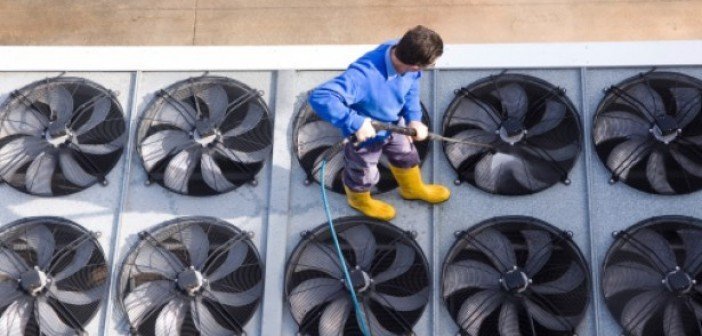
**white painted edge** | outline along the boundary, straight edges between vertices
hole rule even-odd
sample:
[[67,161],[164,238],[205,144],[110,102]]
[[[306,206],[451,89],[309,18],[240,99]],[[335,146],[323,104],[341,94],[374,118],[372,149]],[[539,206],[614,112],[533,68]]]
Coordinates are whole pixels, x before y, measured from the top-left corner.
[[[0,47],[0,71],[227,71],[250,70],[341,70],[374,46],[370,45],[306,45],[302,46],[190,46],[168,47],[122,47],[110,46],[94,47],[68,46],[10,46]],[[437,69],[527,68],[597,67],[702,65],[702,40],[684,41],[545,43],[503,44],[446,44],[444,55],[437,64]]]

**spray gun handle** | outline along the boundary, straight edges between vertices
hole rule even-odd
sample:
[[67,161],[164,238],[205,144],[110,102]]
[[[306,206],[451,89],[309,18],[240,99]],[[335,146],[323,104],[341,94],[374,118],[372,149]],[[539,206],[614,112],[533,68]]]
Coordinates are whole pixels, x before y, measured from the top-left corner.
[[374,121],[370,122],[376,130],[386,130],[391,132],[405,135],[410,136],[416,136],[416,130],[412,128],[398,126],[396,125]]

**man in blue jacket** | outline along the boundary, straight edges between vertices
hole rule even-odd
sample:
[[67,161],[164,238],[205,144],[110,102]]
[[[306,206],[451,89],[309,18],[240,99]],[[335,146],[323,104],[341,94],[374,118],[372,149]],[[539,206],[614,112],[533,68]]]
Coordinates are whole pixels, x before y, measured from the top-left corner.
[[379,180],[378,161],[384,152],[391,165],[391,170],[399,185],[399,193],[404,199],[421,200],[434,204],[446,201],[450,196],[450,191],[445,187],[438,185],[424,185],[419,168],[420,159],[411,138],[402,135],[381,131],[377,132],[371,125],[371,119],[386,123],[403,124],[417,131],[416,141],[424,141],[428,133],[427,126],[421,122],[422,112],[420,102],[420,81],[422,70],[433,65],[443,52],[443,41],[437,33],[421,25],[409,30],[401,39],[384,43],[352,63],[344,73],[314,89],[309,97],[309,104],[319,116],[341,130],[344,136],[355,134],[359,144],[349,144],[344,148],[345,168],[343,174],[343,181],[349,205],[367,216],[390,221],[395,215],[395,210],[390,204],[371,198],[370,190]]

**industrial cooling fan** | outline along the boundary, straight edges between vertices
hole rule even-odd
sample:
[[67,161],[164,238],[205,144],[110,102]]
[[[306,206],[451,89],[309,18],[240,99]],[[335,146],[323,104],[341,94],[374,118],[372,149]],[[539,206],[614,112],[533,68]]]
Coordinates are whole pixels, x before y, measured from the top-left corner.
[[569,183],[568,173],[573,166],[581,149],[581,129],[579,115],[564,90],[535,77],[517,74],[503,74],[482,79],[456,92],[456,96],[446,111],[443,123],[443,135],[479,145],[456,142],[444,142],[444,151],[450,163],[458,175],[457,182],[466,181],[486,192],[505,195],[520,195],[536,193],[549,187],[558,182]]
[[154,181],[172,191],[182,194],[200,196],[220,194],[230,191],[246,183],[256,183],[255,177],[262,168],[272,149],[272,123],[269,117],[269,111],[259,92],[233,79],[222,77],[205,76],[180,81],[157,93],[141,119],[138,130],[138,150],[150,181]]
[[30,335],[34,336],[79,335],[86,334],[84,328],[97,312],[106,294],[107,266],[103,252],[96,239],[97,235],[67,220],[54,217],[34,217],[17,221],[3,228],[0,232],[0,335]]
[[616,240],[607,252],[604,263],[602,281],[602,288],[606,304],[612,314],[622,327],[624,334],[632,336],[702,336],[702,225],[702,221],[688,217],[676,216],[664,216],[646,220],[623,231],[615,233]]
[[[322,160],[332,146],[343,139],[341,131],[329,123],[319,118],[309,105],[306,98],[305,102],[297,113],[293,127],[293,150],[299,162],[306,174],[306,185],[314,181],[320,183],[319,173],[321,166]],[[325,188],[338,193],[345,194],[342,179],[342,173],[344,166],[344,153],[341,151],[329,159],[325,168]],[[390,164],[384,154],[380,160],[378,167],[380,174],[379,183],[370,191],[374,193],[386,192],[396,188],[397,184],[389,169]],[[414,142],[422,163],[429,152],[429,141]],[[422,120],[431,130],[429,115],[422,104]]]
[[0,178],[14,188],[29,194],[43,196],[58,196],[78,192],[98,182],[107,183],[105,177],[119,160],[126,140],[126,128],[122,109],[113,93],[93,82],[82,78],[58,77],[35,82],[11,93],[10,97],[0,107]]
[[597,153],[600,159],[611,172],[610,183],[621,181],[632,187],[645,192],[659,194],[682,194],[694,192],[702,188],[702,121],[700,117],[702,109],[702,81],[684,74],[668,72],[651,72],[632,77],[607,89],[606,94],[598,107],[594,123],[593,138]]
[[[369,332],[375,336],[412,335],[412,327],[417,322],[430,298],[429,267],[426,258],[413,238],[412,233],[403,231],[388,223],[362,217],[345,217],[334,221],[344,256],[349,269],[352,283],[364,314]],[[314,336],[362,335],[340,263],[327,224],[302,234],[303,239],[293,252],[286,268],[285,283],[285,293],[294,320],[299,324],[299,335]]]
[[480,336],[500,335],[505,336],[521,335],[538,336],[573,336],[576,327],[585,315],[590,297],[590,282],[589,271],[584,257],[571,239],[570,234],[536,219],[525,217],[501,217],[486,221],[466,231],[457,232],[457,240],[445,259],[442,275],[442,293],[445,305],[460,329],[459,335]]
[[131,327],[130,334],[142,335],[243,335],[244,326],[258,308],[263,292],[263,268],[259,255],[248,234],[223,221],[208,217],[186,217],[170,221],[150,230],[141,232],[137,243],[126,258],[122,266],[119,280],[118,297]]

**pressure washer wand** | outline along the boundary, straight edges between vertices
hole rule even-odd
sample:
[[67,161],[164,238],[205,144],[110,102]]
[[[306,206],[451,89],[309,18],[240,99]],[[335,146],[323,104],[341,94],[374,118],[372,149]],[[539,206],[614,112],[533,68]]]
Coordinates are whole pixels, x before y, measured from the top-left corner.
[[[405,135],[414,137],[416,134],[416,130],[412,128],[398,126],[396,125],[372,121],[371,123],[376,130],[386,130],[391,132]],[[447,137],[433,133],[429,132],[427,136],[427,140],[449,142],[465,144],[479,147],[492,148],[494,147],[486,144]]]

